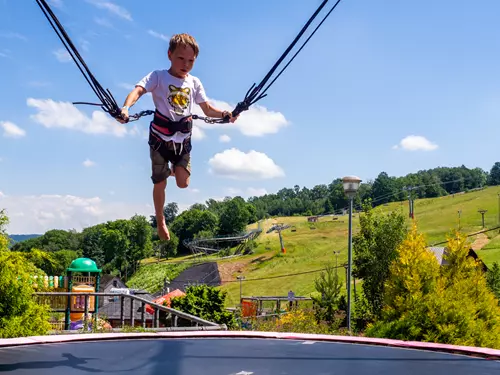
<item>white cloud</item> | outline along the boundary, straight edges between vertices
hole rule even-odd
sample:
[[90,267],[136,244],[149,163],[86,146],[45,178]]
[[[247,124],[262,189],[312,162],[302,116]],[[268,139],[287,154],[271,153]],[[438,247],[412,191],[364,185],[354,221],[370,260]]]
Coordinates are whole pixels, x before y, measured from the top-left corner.
[[188,188],[189,191],[196,194],[200,192],[200,190],[196,188]]
[[130,84],[121,82],[120,84],[119,82],[117,86],[120,88],[131,91],[132,90],[135,88],[135,85]]
[[132,17],[129,11],[121,6],[117,5],[110,1],[98,0],[87,0],[87,2],[97,7],[97,8],[104,9],[115,15],[119,17],[127,20],[132,21]]
[[20,138],[25,136],[27,132],[15,124],[11,122],[7,121],[6,122],[2,121],[0,121],[0,128],[3,128],[4,132],[3,133],[4,137],[13,138]]
[[113,26],[111,22],[108,19],[99,17],[95,17],[94,20],[95,23],[101,26],[109,28],[113,28]]
[[17,39],[25,41],[27,41],[27,38],[23,35],[16,32],[2,32],[4,33],[0,33],[0,37],[12,39]]
[[27,98],[27,105],[38,110],[38,113],[30,116],[34,121],[48,128],[63,128],[78,131],[89,134],[108,134],[118,137],[122,137],[126,135],[138,134],[138,130],[136,127],[119,123],[109,115],[101,110],[93,112],[90,118],[69,102],[56,102],[51,99],[41,99]]
[[267,190],[264,188],[255,188],[249,187],[248,189],[247,187],[247,192],[248,196],[262,196],[268,194]]
[[67,50],[61,48],[59,49],[53,52],[53,53],[59,62],[65,63],[68,62],[72,61],[72,57],[71,56],[68,52]]
[[225,195],[234,197],[235,196],[241,196],[245,198],[251,197],[254,196],[261,196],[267,194],[267,190],[263,188],[257,188],[249,187],[244,190],[237,188],[229,187],[225,189],[224,188]]
[[425,137],[421,136],[410,135],[402,139],[398,145],[393,146],[393,149],[397,149],[401,148],[405,150],[412,151],[431,151],[437,149],[438,145],[426,139]]
[[89,52],[90,42],[84,39],[83,39],[80,41],[82,50],[87,52],[88,50]]
[[12,234],[31,233],[43,233],[51,229],[72,229],[81,230],[86,227],[110,220],[127,219],[135,214],[144,215],[148,218],[154,210],[150,204],[136,204],[128,202],[105,201],[98,197],[80,197],[69,195],[42,195],[14,196],[3,194],[0,198],[0,208],[5,208],[10,221],[8,232]]
[[91,167],[95,165],[95,162],[94,162],[89,159],[87,159],[81,164],[86,167]]
[[192,132],[192,140],[194,141],[198,141],[203,139],[206,137],[205,133],[201,130],[199,126],[195,125],[193,125]]
[[168,42],[170,41],[170,37],[164,34],[156,32],[157,31],[152,30],[148,30],[148,34],[152,36],[163,40]]
[[[201,120],[195,120],[196,124],[205,129],[231,129],[238,130],[244,135],[254,137],[258,137],[270,134],[274,134],[290,124],[282,113],[271,111],[264,107],[255,104],[249,108],[249,110],[242,112],[235,123],[221,124],[208,124]],[[235,105],[222,101],[210,99],[210,102],[219,109],[231,111],[235,108]],[[202,111],[199,106],[195,106],[193,113],[204,116]]]
[[58,8],[62,8],[63,6],[63,1],[61,0],[49,0],[48,3],[54,7]]
[[224,134],[219,137],[219,141],[223,143],[226,143],[231,141],[231,139],[228,135]]
[[42,81],[30,81],[26,84],[32,87],[42,88],[46,87],[51,86],[51,84],[50,82]]
[[208,162],[210,166],[209,171],[210,173],[232,179],[241,180],[251,180],[268,179],[280,177],[284,177],[285,174],[282,168],[275,164],[275,162],[264,153],[259,152],[252,150],[247,153],[245,153],[235,148],[231,148],[219,153],[215,154]]
[[224,189],[224,191],[226,196],[235,196],[240,195],[242,194],[242,190],[238,188],[228,187]]

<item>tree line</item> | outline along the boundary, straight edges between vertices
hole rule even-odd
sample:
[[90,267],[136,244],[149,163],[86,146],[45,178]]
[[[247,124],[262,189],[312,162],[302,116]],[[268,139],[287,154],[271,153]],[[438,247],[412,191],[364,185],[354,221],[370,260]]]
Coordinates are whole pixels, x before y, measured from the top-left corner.
[[180,213],[176,202],[168,203],[163,210],[172,239],[166,242],[160,241],[156,231],[156,220],[154,216],[147,217],[139,215],[135,215],[129,219],[119,219],[84,228],[81,232],[70,230],[53,229],[40,236],[11,244],[10,249],[13,252],[25,253],[35,260],[36,266],[51,275],[64,274],[71,261],[79,257],[87,257],[94,260],[104,273],[118,275],[126,280],[137,270],[142,259],[154,256],[167,257],[191,252],[185,244],[191,239],[203,237],[212,237],[244,232],[247,225],[257,220],[254,206],[248,203],[241,196],[217,201],[212,199],[203,204],[197,203],[184,212]]
[[[409,194],[413,199],[438,197],[500,184],[500,162],[496,162],[488,173],[480,168],[454,167],[440,167],[408,174],[400,177],[390,176],[385,172],[380,172],[376,178],[362,183],[354,203],[355,207],[361,208],[364,201],[371,200],[373,206],[408,199]],[[292,188],[284,188],[273,194],[267,194],[262,196],[249,198],[248,202],[255,206],[257,218],[260,219],[271,216],[315,215],[339,213],[349,205],[344,192],[341,178],[336,178],[331,183],[317,185],[311,188],[296,185]]]
[[[276,193],[250,198],[246,200],[241,197],[227,197],[221,201],[210,199],[203,203],[197,203],[181,213],[176,202],[170,202],[165,206],[164,213],[171,236],[171,241],[160,242],[156,233],[156,220],[153,215],[148,218],[136,215],[127,220],[122,219],[99,224],[85,228],[81,231],[53,229],[41,236],[16,243],[11,245],[12,251],[29,252],[35,249],[44,253],[38,253],[39,265],[49,273],[63,273],[71,260],[81,256],[93,258],[105,273],[118,274],[126,279],[136,271],[140,261],[151,256],[167,257],[190,253],[186,243],[193,239],[220,236],[244,232],[247,225],[262,219],[275,216],[310,215],[328,214],[339,212],[348,205],[344,192],[341,179],[337,178],[329,184],[317,185],[311,188],[295,186],[291,188],[283,188]],[[410,193],[415,198],[436,197],[484,187],[488,185],[500,185],[500,161],[493,165],[489,173],[479,168],[455,167],[442,167],[420,171],[400,177],[389,176],[386,172],[381,172],[375,180],[362,183],[355,203],[359,209],[369,198],[373,206],[407,199]]]

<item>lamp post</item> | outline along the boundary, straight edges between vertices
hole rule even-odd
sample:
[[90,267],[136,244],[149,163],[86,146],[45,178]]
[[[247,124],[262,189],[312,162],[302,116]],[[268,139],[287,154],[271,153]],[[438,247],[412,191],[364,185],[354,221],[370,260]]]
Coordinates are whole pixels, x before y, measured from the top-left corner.
[[353,200],[359,188],[360,183],[361,179],[355,176],[347,176],[343,178],[343,185],[344,191],[347,196],[349,200],[349,218],[348,241],[348,255],[347,290],[347,326],[349,332],[351,329],[351,284],[352,262],[352,222]]

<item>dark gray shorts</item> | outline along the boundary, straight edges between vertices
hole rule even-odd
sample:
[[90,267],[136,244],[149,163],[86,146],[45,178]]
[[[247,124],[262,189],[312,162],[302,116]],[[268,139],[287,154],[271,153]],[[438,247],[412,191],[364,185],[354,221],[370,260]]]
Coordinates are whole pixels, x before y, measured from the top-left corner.
[[[154,184],[160,183],[169,177],[171,173],[169,162],[163,158],[163,156],[158,152],[149,147],[150,151],[151,166],[152,170],[151,179]],[[188,153],[183,155],[182,159],[174,166],[177,167],[183,167],[191,175],[191,161],[190,154]]]

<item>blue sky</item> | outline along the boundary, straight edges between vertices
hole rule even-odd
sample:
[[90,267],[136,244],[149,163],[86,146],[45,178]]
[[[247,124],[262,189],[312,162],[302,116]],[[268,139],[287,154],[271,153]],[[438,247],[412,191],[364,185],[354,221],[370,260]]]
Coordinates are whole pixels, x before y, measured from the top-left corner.
[[[310,187],[352,173],[367,181],[383,171],[395,176],[435,166],[478,166],[488,170],[497,159],[500,115],[500,29],[496,17],[500,10],[500,3],[490,0],[476,2],[443,0],[401,1],[343,0],[258,106],[243,114],[235,124],[211,127],[197,121],[193,144],[191,188],[180,191],[172,182],[167,188],[167,201],[176,201],[183,209],[196,202],[237,194],[246,197],[297,185]],[[6,208],[11,220],[10,233],[40,233],[52,228],[77,229],[107,220],[153,213],[148,148],[145,135],[150,117],[123,127],[95,107],[70,105],[72,101],[96,101],[96,97],[73,62],[65,59],[62,45],[35,1],[0,0],[0,68],[4,88],[0,95],[0,208]],[[232,109],[254,81],[259,83],[321,1],[289,0],[238,2],[228,0],[167,2],[161,1],[53,0],[50,4],[99,82],[122,104],[130,88],[151,70],[168,68],[167,49],[170,35],[187,31],[199,41],[201,51],[192,73],[200,78],[212,102],[225,109]],[[149,94],[131,110],[153,109]]]

